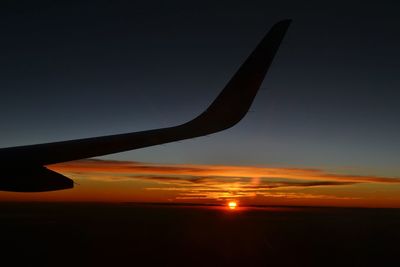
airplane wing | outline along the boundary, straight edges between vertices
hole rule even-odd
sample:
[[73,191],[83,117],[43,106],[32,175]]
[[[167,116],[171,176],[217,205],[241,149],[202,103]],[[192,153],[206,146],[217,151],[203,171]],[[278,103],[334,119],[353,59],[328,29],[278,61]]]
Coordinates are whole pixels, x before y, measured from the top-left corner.
[[[61,175],[42,166],[63,162],[87,158],[157,145],[206,135],[221,131],[231,127],[237,123],[244,117],[252,103],[260,87],[285,34],[292,20],[284,20],[275,24],[234,75],[219,95],[205,111],[191,121],[177,126],[137,132],[57,142],[24,146],[5,148],[0,149],[0,160],[8,169],[0,176],[0,190],[15,191],[49,191],[45,185],[49,185],[50,190],[65,189],[50,185],[55,177],[59,180]],[[44,188],[38,186],[39,182],[36,176],[48,177],[43,180]],[[18,180],[21,184],[9,186]],[[73,183],[69,183],[68,188],[73,187]],[[63,177],[71,181],[68,177]]]

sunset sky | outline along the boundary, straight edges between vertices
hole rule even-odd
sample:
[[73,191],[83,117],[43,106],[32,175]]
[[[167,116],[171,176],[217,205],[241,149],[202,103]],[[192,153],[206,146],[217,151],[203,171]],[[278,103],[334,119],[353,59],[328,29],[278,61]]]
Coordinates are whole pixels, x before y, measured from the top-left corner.
[[74,189],[47,193],[20,193],[0,192],[0,201],[103,201],[222,203],[235,198],[241,205],[310,205],[378,207],[400,207],[400,126],[398,118],[400,114],[400,29],[399,4],[391,1],[358,4],[347,1],[210,1],[98,1],[79,3],[27,2],[22,6],[13,1],[4,1],[0,7],[1,36],[0,49],[1,66],[0,93],[0,148],[129,132],[176,125],[193,118],[206,108],[270,27],[281,19],[292,18],[293,22],[249,114],[236,127],[210,136],[91,159],[47,166],[77,181]]

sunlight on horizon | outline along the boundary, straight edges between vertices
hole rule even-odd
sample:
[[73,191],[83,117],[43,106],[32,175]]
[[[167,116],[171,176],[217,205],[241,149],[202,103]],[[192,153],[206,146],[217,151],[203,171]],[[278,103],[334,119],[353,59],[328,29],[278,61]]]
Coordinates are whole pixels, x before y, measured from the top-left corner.
[[231,201],[227,203],[229,204],[228,205],[229,209],[233,210],[237,208],[237,206],[238,206],[236,201]]

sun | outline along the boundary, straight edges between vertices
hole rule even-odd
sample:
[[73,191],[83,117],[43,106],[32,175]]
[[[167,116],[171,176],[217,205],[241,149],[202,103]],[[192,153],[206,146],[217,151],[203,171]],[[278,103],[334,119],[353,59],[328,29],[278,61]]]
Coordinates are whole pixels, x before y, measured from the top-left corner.
[[235,201],[231,201],[227,203],[229,204],[228,205],[229,209],[233,209],[231,210],[236,209],[237,205],[237,202]]

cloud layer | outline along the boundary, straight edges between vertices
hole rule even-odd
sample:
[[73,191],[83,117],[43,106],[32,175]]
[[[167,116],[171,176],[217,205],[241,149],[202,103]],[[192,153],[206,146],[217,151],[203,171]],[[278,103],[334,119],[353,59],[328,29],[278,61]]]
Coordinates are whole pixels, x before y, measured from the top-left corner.
[[350,197],[303,192],[299,190],[310,188],[329,187],[340,187],[371,183],[400,183],[400,179],[393,177],[363,176],[329,173],[319,169],[283,168],[252,166],[201,165],[153,164],[137,162],[102,160],[95,160],[91,159],[53,165],[48,168],[76,178],[92,179],[106,181],[137,180],[150,182],[151,186],[147,186],[144,190],[153,190],[175,192],[176,199],[205,199],[222,200],[234,198],[249,198],[260,197],[293,199],[297,198],[322,199],[347,199]]

